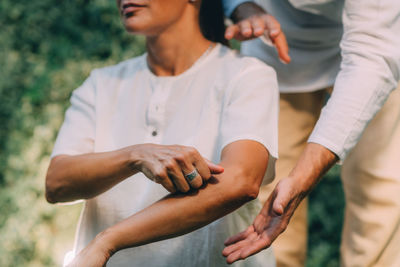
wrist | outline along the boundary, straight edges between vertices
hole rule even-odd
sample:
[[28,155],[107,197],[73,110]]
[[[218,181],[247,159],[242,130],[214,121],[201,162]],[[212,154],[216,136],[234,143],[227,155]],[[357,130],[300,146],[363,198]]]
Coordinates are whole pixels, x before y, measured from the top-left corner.
[[305,148],[298,161],[296,165],[292,170],[288,176],[295,181],[299,185],[299,189],[304,192],[309,192],[319,181],[326,172],[337,162],[338,158],[335,154],[323,146],[315,143],[308,143]]
[[142,169],[142,161],[143,163],[142,157],[140,151],[142,150],[140,149],[142,145],[133,145],[125,149],[125,156],[127,159],[129,169],[134,173],[140,172]]
[[108,259],[114,254],[118,251],[118,247],[113,236],[112,232],[107,229],[106,230],[98,234],[92,242],[94,249],[100,252],[102,254],[100,255],[105,255]]

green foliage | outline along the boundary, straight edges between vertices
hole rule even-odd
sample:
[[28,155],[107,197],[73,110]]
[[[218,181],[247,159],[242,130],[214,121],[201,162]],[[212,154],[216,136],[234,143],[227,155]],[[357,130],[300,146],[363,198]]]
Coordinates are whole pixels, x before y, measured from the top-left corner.
[[91,1],[82,0],[68,1],[35,0],[29,1],[13,0],[2,0],[0,4],[0,98],[0,223],[0,266],[53,266],[60,263],[65,252],[70,248],[80,206],[52,206],[46,203],[43,194],[45,172],[56,133],[61,124],[71,91],[83,82],[93,68],[116,63],[124,59],[141,54],[144,50],[144,39],[126,34],[119,20],[115,2],[103,0]]
[[[119,20],[115,1],[99,0],[52,1],[48,0],[1,0],[0,6],[0,195],[0,266],[50,266],[59,265],[65,252],[72,247],[73,236],[81,205],[67,206],[53,206],[46,203],[44,196],[44,179],[51,151],[57,131],[61,124],[71,91],[83,82],[91,70],[97,67],[114,64],[124,59],[141,54],[144,50],[144,39],[126,34]],[[316,201],[318,205],[311,204],[310,220],[312,231],[310,241],[311,266],[322,264],[328,264],[332,257],[337,259],[336,244],[340,231],[338,222],[342,217],[336,213],[341,208],[340,201],[329,204],[324,194],[314,193],[311,198],[311,202]],[[317,191],[341,196],[337,185],[330,189],[330,180],[336,184],[337,178],[328,178],[319,187]],[[325,218],[332,208],[331,221]]]
[[339,166],[335,166],[322,180],[312,192],[309,198],[309,212],[308,216],[309,230],[308,249],[307,266],[311,267],[318,266],[334,267],[339,265],[339,249],[341,234],[343,216],[344,202],[344,193],[342,189],[342,185],[340,179],[340,170]]

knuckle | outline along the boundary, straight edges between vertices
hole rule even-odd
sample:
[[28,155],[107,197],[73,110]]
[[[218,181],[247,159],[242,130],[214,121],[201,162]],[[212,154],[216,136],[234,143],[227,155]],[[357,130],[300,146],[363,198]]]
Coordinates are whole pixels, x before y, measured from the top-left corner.
[[176,164],[174,160],[172,159],[167,160],[164,164],[166,169],[171,170],[173,170],[175,168]]
[[167,177],[167,172],[163,169],[158,170],[155,174],[157,179],[157,180],[162,181],[166,179]]
[[186,157],[185,158],[185,154],[182,152],[180,153],[179,153],[175,156],[175,160],[179,162],[184,162]]
[[203,179],[198,178],[194,179],[191,183],[191,187],[193,188],[197,188],[196,189],[201,187],[203,183],[202,180]]
[[190,189],[190,187],[189,186],[185,184],[184,186],[181,186],[181,190],[180,191],[185,193],[189,191]]
[[190,147],[187,148],[188,153],[193,154],[195,154],[197,151],[195,148],[190,146]]
[[205,180],[209,180],[211,177],[211,173],[208,168],[205,172],[204,176],[203,177]]

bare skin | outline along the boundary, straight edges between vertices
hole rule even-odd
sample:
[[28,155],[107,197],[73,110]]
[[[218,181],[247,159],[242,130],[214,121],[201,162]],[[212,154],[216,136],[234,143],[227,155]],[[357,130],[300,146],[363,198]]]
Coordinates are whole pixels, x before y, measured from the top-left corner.
[[[172,193],[170,181],[178,186],[179,173],[184,173],[195,168],[199,170],[202,187],[198,190],[192,190],[186,194],[171,194],[138,213],[124,220],[101,233],[83,250],[79,253],[70,266],[100,267],[105,265],[109,258],[119,250],[181,235],[202,227],[231,212],[247,202],[257,197],[260,185],[267,167],[269,154],[263,145],[255,141],[241,140],[229,144],[223,149],[220,164],[216,165],[204,160],[194,149],[181,146],[168,146],[149,144],[134,146],[111,152],[77,156],[60,155],[52,160],[48,176],[49,199],[53,202],[92,197],[105,191],[124,179],[139,171],[143,172],[148,177],[159,182]],[[126,29],[130,32],[146,35],[149,67],[158,76],[178,75],[191,66],[212,44],[202,36],[198,23],[198,12],[200,1],[190,2],[179,0],[158,0],[138,2],[130,1],[117,1]],[[183,185],[175,191],[186,191]],[[193,189],[200,185],[190,185]],[[173,175],[164,176],[172,171]]]
[[[59,155],[51,161],[46,180],[46,196],[48,201],[52,203],[71,201],[78,199],[88,199],[104,192],[125,179],[138,172],[142,172],[150,179],[162,185],[170,192],[186,192],[191,188],[199,188],[204,182],[210,178],[210,173],[221,173],[224,169],[209,162],[201,157],[193,148],[178,146],[163,146],[151,144],[142,145],[129,147],[116,151],[75,156]],[[199,1],[190,4],[181,0],[137,0],[117,0],[117,5],[120,11],[125,28],[128,32],[145,35],[148,54],[148,66],[156,76],[168,76],[179,75],[192,66],[196,61],[213,43],[206,39],[201,33],[198,20]],[[183,174],[188,174],[196,168],[200,174],[190,182],[186,181]]]
[[255,141],[244,140],[231,143],[223,149],[220,165],[224,167],[224,173],[217,175],[210,179],[208,184],[196,192],[186,195],[173,194],[168,196],[136,214],[111,227],[98,235],[75,259],[69,267],[98,267],[103,266],[112,255],[121,249],[138,246],[157,241],[182,235],[204,226],[236,209],[248,201],[256,198],[267,166],[268,158],[268,152],[263,145]]
[[[96,196],[104,192],[129,177],[139,172],[143,173],[151,180],[162,185],[170,192],[186,192],[193,188],[198,188],[211,177],[211,174],[217,174],[223,172],[223,168],[207,160],[202,158],[198,151],[194,148],[176,145],[170,146],[151,144],[141,144],[132,146],[119,150],[101,153],[94,153],[74,156],[64,155],[60,155],[53,158],[49,167],[46,179],[46,198],[50,203],[74,201],[80,199],[88,199]],[[185,179],[184,174],[188,174],[196,168],[200,174],[189,182]]]
[[[286,228],[295,210],[303,199],[315,186],[326,172],[337,162],[338,158],[335,154],[326,148],[318,144],[308,143],[297,163],[295,167],[288,176],[280,181],[277,185],[252,225],[242,232],[230,238],[225,241],[226,248],[222,251],[229,264],[244,259],[269,247],[272,243]],[[290,63],[289,51],[285,36],[280,28],[279,22],[260,7],[254,3],[247,2],[240,5],[233,11],[232,18],[235,24],[226,29],[225,37],[229,39],[234,38],[240,40],[247,40],[255,38],[265,34],[272,40],[278,52],[280,59],[286,63]]]
[[264,35],[268,39],[270,39],[276,48],[280,59],[285,63],[290,63],[291,59],[289,55],[289,48],[284,34],[281,29],[279,22],[271,15],[259,6],[253,3],[245,2],[237,7],[232,13],[231,17],[235,24],[231,25],[226,29],[225,38],[229,40],[236,39],[241,41],[253,39]]
[[286,228],[295,210],[303,199],[312,190],[322,177],[338,160],[337,156],[329,150],[318,144],[312,143],[308,143],[297,164],[288,176],[279,182],[251,226],[244,231],[230,238],[225,241],[226,248],[223,250],[223,254],[227,259],[228,264],[236,261],[244,259],[269,247],[272,243]]

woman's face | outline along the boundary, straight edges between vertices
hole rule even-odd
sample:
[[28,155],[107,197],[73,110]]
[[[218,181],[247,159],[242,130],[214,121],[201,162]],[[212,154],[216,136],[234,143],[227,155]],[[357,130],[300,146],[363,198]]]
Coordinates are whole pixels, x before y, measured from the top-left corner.
[[180,19],[184,14],[190,4],[188,0],[117,0],[117,4],[126,30],[131,33],[139,33],[148,36],[156,35]]

